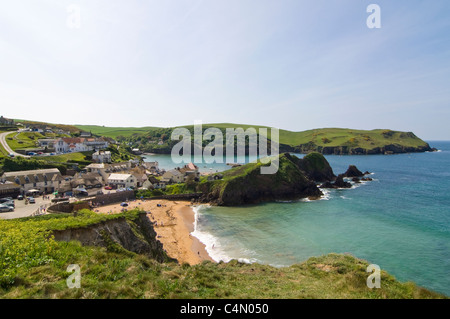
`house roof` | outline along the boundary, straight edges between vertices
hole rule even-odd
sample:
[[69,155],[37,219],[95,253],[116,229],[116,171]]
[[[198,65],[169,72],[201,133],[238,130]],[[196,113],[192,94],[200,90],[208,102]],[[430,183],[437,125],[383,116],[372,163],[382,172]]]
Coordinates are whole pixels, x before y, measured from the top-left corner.
[[87,166],[86,167],[86,168],[93,169],[102,169],[106,167],[107,166],[103,163],[93,163]]
[[181,172],[175,169],[173,169],[168,171],[163,175],[169,174],[169,173],[175,176],[179,176],[183,175]]
[[133,175],[129,174],[111,174],[108,178],[108,180],[126,180]]
[[31,170],[25,171],[7,172],[3,174],[2,179],[19,184],[24,184],[44,182],[51,181],[60,181],[64,180],[59,170],[55,168],[51,169]]
[[192,162],[188,164],[185,166],[185,167],[189,169],[194,170],[198,169],[198,167],[194,164]]
[[21,187],[17,184],[12,182],[7,181],[3,183],[0,183],[0,190],[8,190],[20,188]]
[[82,143],[86,140],[83,138],[61,138],[65,143],[70,144],[75,144]]

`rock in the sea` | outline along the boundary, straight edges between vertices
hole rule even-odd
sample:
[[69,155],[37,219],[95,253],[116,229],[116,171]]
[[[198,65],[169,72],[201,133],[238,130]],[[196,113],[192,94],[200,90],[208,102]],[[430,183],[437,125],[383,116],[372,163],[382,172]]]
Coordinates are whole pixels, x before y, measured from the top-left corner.
[[302,170],[307,177],[312,180],[318,182],[322,182],[331,181],[335,179],[335,175],[330,165],[323,155],[316,152],[312,152],[300,159],[290,155],[290,159],[296,163],[298,167]]
[[326,182],[321,185],[320,184],[320,188],[335,188],[333,183],[332,183],[328,181]]
[[345,178],[346,177],[361,177],[365,175],[354,165],[350,165],[346,172],[343,174]]
[[350,188],[352,187],[351,183],[344,181],[344,177],[343,174],[340,174],[336,179],[334,183],[332,183],[328,181],[319,186],[321,188]]
[[360,180],[363,181],[372,181],[373,179],[369,177],[364,177]]
[[364,174],[365,175],[369,175],[372,174],[368,171],[365,171]]
[[345,175],[341,174],[336,178],[336,180],[333,185],[337,188],[350,188],[353,186],[348,182],[344,181],[344,176]]
[[352,181],[356,183],[360,183],[361,181],[358,177],[354,177],[353,176]]

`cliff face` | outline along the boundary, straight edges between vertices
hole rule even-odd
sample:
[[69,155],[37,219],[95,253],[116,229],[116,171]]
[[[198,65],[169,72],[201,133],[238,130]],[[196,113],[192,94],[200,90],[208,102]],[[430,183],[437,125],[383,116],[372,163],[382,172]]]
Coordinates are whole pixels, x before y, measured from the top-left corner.
[[55,240],[68,242],[74,240],[81,242],[82,245],[106,247],[109,250],[125,250],[139,254],[143,254],[160,262],[175,261],[169,258],[163,248],[162,244],[156,238],[156,233],[153,228],[152,224],[145,213],[140,213],[137,219],[131,221],[124,218],[120,218],[103,222],[85,227],[73,228],[62,230],[54,230],[53,233]]
[[381,147],[368,148],[345,146],[320,146],[313,143],[308,143],[306,144],[302,144],[295,147],[285,147],[287,151],[298,153],[302,153],[317,152],[321,153],[325,155],[365,155],[388,154],[412,153],[419,152],[430,152],[436,150],[429,146],[429,144],[417,146],[406,146],[398,144],[387,144]]
[[230,170],[223,173],[223,179],[204,183],[200,186],[200,190],[205,194],[200,201],[226,206],[252,204],[266,201],[298,199],[308,197],[318,197],[323,194],[316,185],[316,182],[322,181],[326,181],[334,179],[334,175],[330,166],[323,155],[317,153],[308,155],[306,159],[301,159],[287,153],[279,155],[279,170],[274,174],[269,174],[265,175],[260,173],[261,163],[250,163]]
[[322,182],[334,180],[336,177],[330,165],[323,155],[317,152],[313,152],[300,159],[294,156],[290,156],[292,161],[294,161],[297,165],[304,173],[308,178],[316,182]]

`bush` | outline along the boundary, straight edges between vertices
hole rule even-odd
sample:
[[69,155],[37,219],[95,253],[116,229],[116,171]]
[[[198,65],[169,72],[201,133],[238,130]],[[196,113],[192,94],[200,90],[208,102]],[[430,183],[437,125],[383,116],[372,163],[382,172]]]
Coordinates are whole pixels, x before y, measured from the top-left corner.
[[7,157],[3,159],[3,163],[2,170],[6,172],[15,171],[33,170],[51,168],[57,168],[65,176],[67,168],[64,164],[49,163],[45,161],[29,158],[31,159],[20,157],[11,158]]

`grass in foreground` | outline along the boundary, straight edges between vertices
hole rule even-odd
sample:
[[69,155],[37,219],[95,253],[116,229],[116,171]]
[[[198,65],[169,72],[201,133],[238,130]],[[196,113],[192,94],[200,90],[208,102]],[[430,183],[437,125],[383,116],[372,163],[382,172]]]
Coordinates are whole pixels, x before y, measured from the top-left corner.
[[[412,283],[401,283],[382,270],[381,277],[381,289],[368,289],[366,283],[368,262],[346,255],[330,254],[326,256],[311,258],[306,262],[285,268],[276,268],[265,265],[240,263],[236,261],[218,264],[207,262],[194,266],[167,263],[161,264],[144,256],[121,250],[96,247],[82,247],[79,242],[56,242],[49,235],[51,230],[84,227],[108,219],[124,217],[131,222],[137,215],[137,211],[113,215],[96,215],[87,210],[75,217],[65,215],[47,216],[39,218],[8,221],[0,219],[0,235],[1,251],[0,268],[2,276],[2,284],[0,288],[0,297],[5,298],[439,298],[443,296],[418,287]],[[66,279],[71,275],[66,271],[68,264],[78,264],[81,268],[81,289],[67,289]],[[10,281],[3,275],[13,268],[15,272],[9,271]]]

